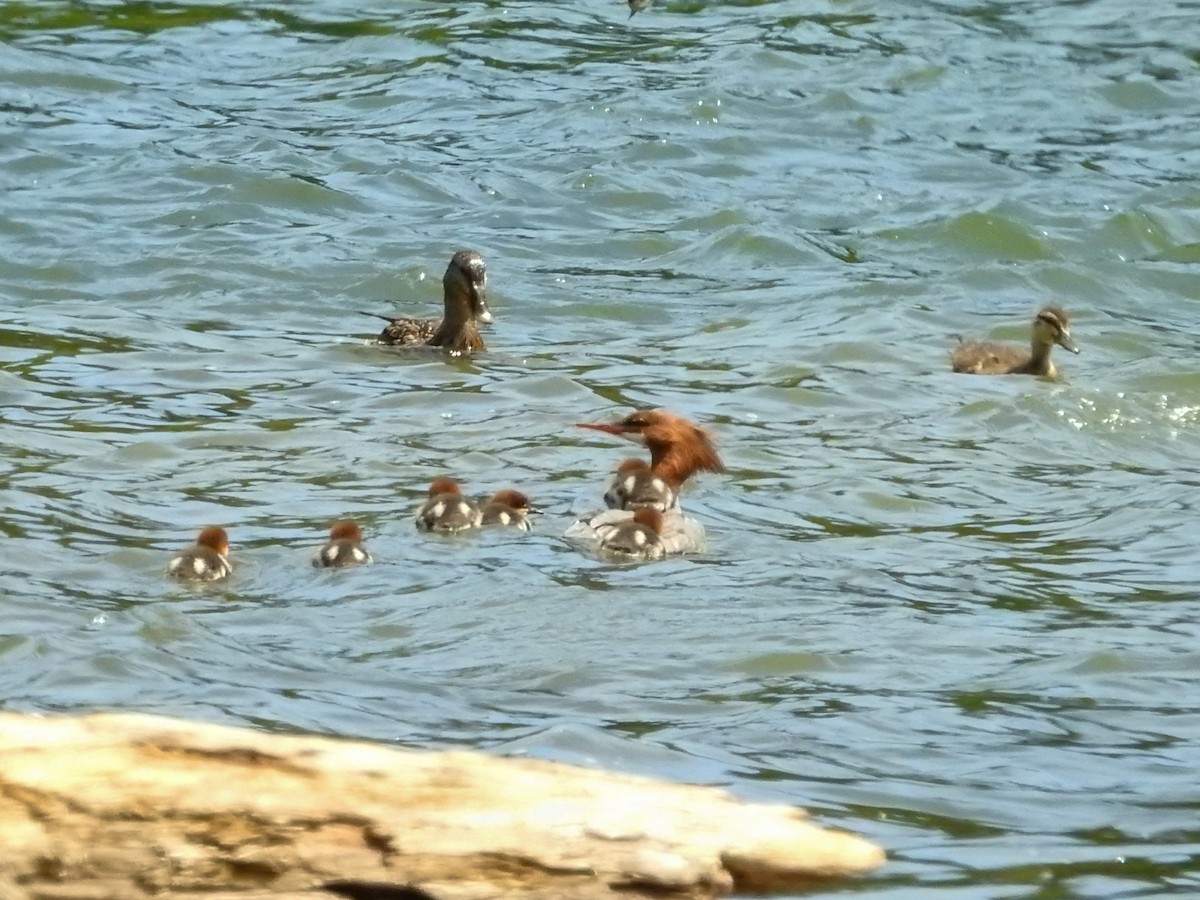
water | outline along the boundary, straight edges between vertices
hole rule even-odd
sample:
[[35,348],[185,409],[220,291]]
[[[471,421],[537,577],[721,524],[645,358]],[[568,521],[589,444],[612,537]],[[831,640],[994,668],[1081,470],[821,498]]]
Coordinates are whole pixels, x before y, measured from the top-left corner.
[[[0,329],[1,695],[10,710],[128,709],[433,747],[463,745],[729,786],[743,797],[797,803],[888,848],[892,861],[876,875],[831,890],[869,899],[1194,896],[1199,890],[1196,524],[1199,400],[1195,320],[1200,291],[1199,3],[1023,2],[1000,4],[662,0],[630,20],[623,2],[69,3],[0,3],[0,288],[6,313]],[[603,565],[560,540],[573,514],[593,506],[625,446],[571,426],[654,404],[713,426],[731,471],[693,484],[685,502],[710,528],[709,553],[635,568]],[[486,354],[464,361],[366,347],[377,326],[355,309],[436,314],[444,263],[459,246],[486,254],[496,317]],[[957,333],[1025,341],[1034,310],[1050,301],[1068,308],[1081,356],[1062,359],[1063,381],[952,376],[946,355]],[[543,509],[534,532],[449,542],[415,534],[410,517],[430,479],[449,471],[478,493],[516,485]],[[227,586],[197,591],[163,579],[166,558],[211,522],[230,528],[237,576]],[[307,561],[335,517],[358,517],[380,564],[346,572],[313,572]]]

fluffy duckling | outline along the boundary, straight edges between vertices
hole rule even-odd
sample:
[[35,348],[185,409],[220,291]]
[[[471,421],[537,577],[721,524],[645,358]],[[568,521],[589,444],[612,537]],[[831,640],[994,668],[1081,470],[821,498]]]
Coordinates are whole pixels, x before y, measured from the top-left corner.
[[232,566],[227,557],[229,550],[229,543],[227,533],[222,527],[211,526],[203,529],[199,534],[194,545],[183,550],[170,560],[167,567],[167,574],[172,577],[192,581],[214,581],[226,578],[232,573]]
[[425,345],[443,348],[455,354],[486,349],[477,329],[477,323],[491,323],[492,316],[486,300],[486,267],[482,256],[477,251],[461,250],[454,254],[443,277],[444,315],[441,320],[400,317],[395,318],[374,313],[363,313],[389,321],[376,340],[377,344],[399,346]]
[[606,506],[611,509],[633,510],[639,508],[652,508],[663,512],[677,505],[678,497],[677,492],[652,470],[651,465],[642,459],[626,458],[618,464],[614,477],[604,495]]
[[415,524],[419,530],[432,531],[450,534],[477,528],[482,524],[482,516],[477,505],[462,495],[459,485],[451,478],[438,478],[433,481],[429,489],[429,497],[416,514]]
[[315,567],[341,567],[373,563],[373,558],[363,543],[363,535],[359,526],[352,520],[342,520],[334,523],[330,530],[329,540],[317,553],[312,560]]
[[508,489],[496,492],[480,509],[482,525],[496,525],[516,528],[527,531],[532,529],[528,516],[532,510],[527,496],[519,491]]
[[657,509],[643,507],[636,510],[632,518],[613,526],[602,534],[599,544],[599,549],[604,555],[616,560],[649,560],[663,557],[666,551],[661,535],[663,527],[663,514]]
[[1049,306],[1039,311],[1034,321],[1031,347],[1029,352],[1018,346],[991,342],[961,342],[951,353],[952,370],[957,373],[980,374],[1027,374],[1052,378],[1057,377],[1057,370],[1051,360],[1051,348],[1056,344],[1073,353],[1079,352],[1070,335],[1068,316],[1060,307]]

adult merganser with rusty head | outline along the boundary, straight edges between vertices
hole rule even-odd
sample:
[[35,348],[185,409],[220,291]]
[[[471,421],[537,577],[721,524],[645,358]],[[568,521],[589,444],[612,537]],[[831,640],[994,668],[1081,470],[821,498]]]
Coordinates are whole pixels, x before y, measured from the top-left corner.
[[317,567],[342,567],[373,563],[373,558],[363,543],[363,535],[359,526],[352,520],[342,520],[335,523],[331,528],[328,542],[317,552],[313,559],[313,565]]
[[[684,483],[697,472],[724,472],[725,468],[708,432],[700,426],[676,414],[658,409],[632,413],[614,423],[580,423],[581,427],[616,435],[644,444],[651,453],[650,471],[677,494]],[[704,547],[704,528],[698,521],[682,514],[676,502],[664,512],[660,537],[665,553],[672,554],[696,551]],[[582,519],[567,528],[566,537],[599,544],[606,527],[632,520],[633,511],[620,509],[611,509]]]
[[395,346],[423,345],[442,348],[456,355],[486,348],[477,328],[477,323],[491,323],[492,316],[486,300],[486,267],[482,256],[477,251],[461,250],[454,254],[443,277],[444,315],[441,320],[393,317],[372,313],[363,314],[385,319],[389,323],[375,340],[377,344]]
[[417,512],[415,522],[417,529],[452,534],[480,527],[482,523],[482,516],[476,504],[462,495],[459,485],[452,479],[443,477],[434,480],[430,486],[428,499]]
[[599,543],[598,548],[602,555],[616,561],[624,561],[658,559],[667,553],[661,534],[664,527],[664,514],[656,509],[644,507],[634,510],[632,518],[616,524],[602,526],[599,530]]
[[182,551],[170,560],[167,567],[167,575],[183,580],[198,581],[214,581],[224,579],[232,573],[232,566],[228,559],[229,543],[226,531],[222,527],[211,526],[203,529],[199,534],[194,545]]
[[528,517],[531,509],[527,495],[515,490],[507,489],[496,492],[486,503],[481,505],[480,510],[482,525],[497,525],[507,527],[514,527],[526,531],[531,530],[531,524]]
[[604,496],[606,504],[610,509],[635,510],[641,508],[651,508],[663,512],[678,505],[678,494],[664,480],[653,472],[650,464],[639,458],[626,458],[619,463],[614,476]]

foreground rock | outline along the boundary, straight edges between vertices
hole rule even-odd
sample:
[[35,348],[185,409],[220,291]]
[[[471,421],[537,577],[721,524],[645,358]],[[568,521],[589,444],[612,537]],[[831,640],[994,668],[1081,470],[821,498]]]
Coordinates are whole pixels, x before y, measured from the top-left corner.
[[743,804],[719,789],[671,784],[535,760],[498,758],[471,752],[421,752],[325,738],[295,737],[140,715],[91,715],[72,719],[0,713],[0,900],[188,898],[373,898],[379,900],[522,898],[710,897],[735,892],[795,891],[827,879],[864,872],[883,863],[882,851],[857,837],[812,826],[796,807]]

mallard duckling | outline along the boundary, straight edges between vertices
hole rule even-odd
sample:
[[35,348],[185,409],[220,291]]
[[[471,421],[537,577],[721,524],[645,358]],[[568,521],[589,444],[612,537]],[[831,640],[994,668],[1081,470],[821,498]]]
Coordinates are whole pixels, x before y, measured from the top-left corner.
[[426,345],[442,348],[456,354],[486,348],[477,328],[477,323],[491,323],[492,316],[486,300],[486,267],[481,254],[470,250],[460,250],[454,254],[443,277],[444,315],[441,320],[394,317],[367,312],[362,313],[389,321],[376,340],[376,344],[398,346]]
[[429,489],[429,497],[417,512],[415,522],[417,529],[445,533],[456,533],[480,527],[483,519],[477,505],[462,495],[459,485],[451,478],[438,478],[433,481]]
[[527,496],[519,491],[508,489],[496,492],[489,500],[480,507],[482,525],[496,525],[516,528],[527,531],[532,529],[528,516],[532,510]]
[[1080,353],[1070,336],[1068,315],[1061,308],[1050,306],[1039,311],[1034,321],[1031,348],[1029,352],[1018,346],[985,341],[977,342],[962,341],[951,353],[952,370],[957,373],[980,374],[1027,374],[1055,378],[1057,371],[1051,360],[1051,348],[1056,344],[1073,353]]
[[678,494],[665,480],[654,473],[649,463],[642,459],[626,458],[618,464],[614,477],[604,495],[605,504],[611,509],[633,510],[639,508],[653,508],[663,512],[677,504]]
[[604,555],[617,560],[641,560],[662,558],[666,551],[661,535],[663,528],[663,515],[660,511],[650,508],[639,508],[634,513],[632,518],[610,527],[600,536],[599,549]]
[[167,574],[172,577],[192,581],[214,581],[224,579],[232,573],[232,566],[227,557],[229,550],[229,543],[226,531],[222,527],[212,526],[203,529],[199,534],[194,545],[182,551],[170,560],[167,567]]
[[317,567],[341,567],[372,563],[373,558],[363,543],[363,535],[359,526],[352,520],[340,520],[331,527],[328,541],[313,558],[313,565]]

